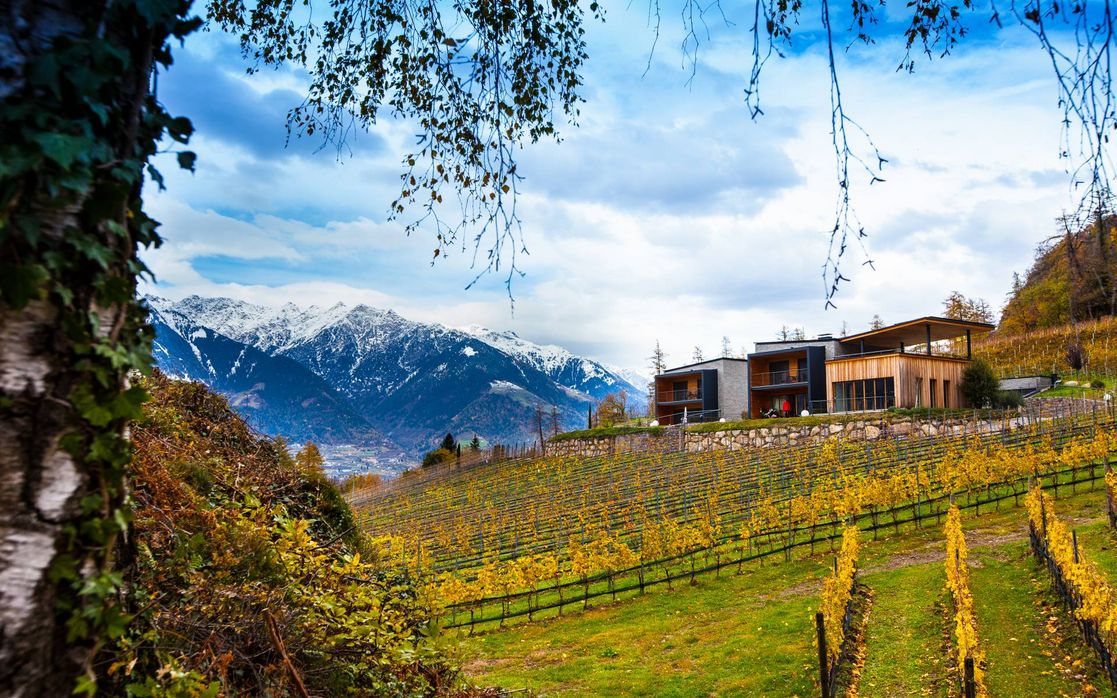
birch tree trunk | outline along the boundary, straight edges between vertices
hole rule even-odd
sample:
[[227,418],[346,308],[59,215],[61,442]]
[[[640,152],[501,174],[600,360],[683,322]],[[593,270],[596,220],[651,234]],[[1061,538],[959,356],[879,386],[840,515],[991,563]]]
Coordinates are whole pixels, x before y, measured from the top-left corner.
[[69,696],[83,660],[80,648],[66,648],[66,630],[56,609],[58,585],[50,580],[49,569],[56,556],[64,550],[64,530],[80,516],[79,500],[87,491],[88,478],[59,443],[73,414],[65,399],[68,380],[65,350],[57,345],[56,311],[48,301],[36,301],[18,312],[0,312],[0,394],[11,403],[0,424],[0,632],[0,694],[16,696]]
[[[122,533],[126,531],[126,409],[104,408],[126,392],[127,371],[141,364],[143,311],[134,299],[137,241],[149,243],[137,226],[147,224],[138,209],[144,163],[154,148],[151,126],[145,123],[153,50],[163,46],[168,30],[190,3],[171,3],[171,9],[157,10],[152,2],[115,3],[111,0],[0,0],[0,159],[0,696],[69,696],[82,675],[93,679],[92,658],[105,643],[102,621],[84,611],[105,605],[102,597],[79,592],[84,584],[110,576]],[[122,594],[117,583],[103,593],[111,605]]]

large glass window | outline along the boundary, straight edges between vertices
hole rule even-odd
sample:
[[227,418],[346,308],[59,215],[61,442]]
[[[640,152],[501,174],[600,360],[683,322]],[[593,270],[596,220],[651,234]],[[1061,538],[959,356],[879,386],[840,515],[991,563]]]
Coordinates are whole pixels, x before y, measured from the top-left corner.
[[684,380],[682,381],[674,381],[672,391],[669,399],[672,401],[681,401],[687,399],[688,389],[688,382]]
[[807,366],[808,365],[806,357],[797,359],[796,372],[794,379],[797,382],[806,382],[808,378]]
[[833,382],[834,412],[840,412],[882,410],[895,406],[895,394],[894,381],[893,377],[849,381]]
[[772,361],[769,363],[770,385],[783,385],[791,382],[790,375],[790,361],[784,360],[780,361]]

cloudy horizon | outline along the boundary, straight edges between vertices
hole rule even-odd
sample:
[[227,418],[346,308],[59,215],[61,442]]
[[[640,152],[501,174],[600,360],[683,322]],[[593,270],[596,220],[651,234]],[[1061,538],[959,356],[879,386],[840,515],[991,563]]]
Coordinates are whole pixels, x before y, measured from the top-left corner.
[[826,310],[822,271],[836,195],[826,64],[817,37],[807,29],[791,58],[769,62],[763,84],[764,117],[750,121],[743,94],[750,64],[746,21],[714,32],[702,48],[693,81],[667,24],[648,68],[652,35],[642,12],[612,9],[605,24],[586,22],[590,56],[579,126],[562,128],[564,143],[540,143],[521,150],[520,212],[530,254],[517,260],[526,275],[513,281],[514,315],[501,274],[484,277],[469,290],[471,249],[431,263],[433,233],[405,236],[401,224],[385,220],[412,131],[404,123],[385,121],[372,133],[358,135],[344,157],[299,138],[287,143],[283,115],[300,101],[300,75],[287,71],[246,75],[234,40],[214,31],[190,38],[160,85],[160,97],[174,113],[194,119],[198,174],[178,173],[165,155],[157,164],[167,178],[167,192],[147,188],[146,209],[163,224],[164,246],[143,255],[159,281],[142,289],[174,300],[188,295],[225,296],[267,305],[365,303],[420,321],[508,330],[539,344],[555,344],[614,365],[646,371],[651,348],[660,340],[671,364],[689,363],[696,345],[709,357],[720,353],[723,335],[729,337],[735,354],[775,335],[781,326],[802,327],[808,336],[864,329],[875,313],[888,323],[941,312],[943,299],[952,291],[985,299],[999,310],[1014,273],[1026,272],[1036,245],[1053,233],[1055,219],[1074,203],[1060,154],[1058,97],[1043,55],[1023,31],[983,29],[946,60],[919,64],[914,76],[894,71],[903,48],[886,42],[842,56],[840,65],[845,103],[889,161],[877,185],[860,176],[852,182],[858,216],[869,233],[865,254],[855,244],[845,260],[836,310]]

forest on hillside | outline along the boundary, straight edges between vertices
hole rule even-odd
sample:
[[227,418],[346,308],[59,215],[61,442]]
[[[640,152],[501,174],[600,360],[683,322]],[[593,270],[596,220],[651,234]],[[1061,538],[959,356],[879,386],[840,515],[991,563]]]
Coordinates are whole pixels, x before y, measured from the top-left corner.
[[1074,323],[1095,320],[1117,314],[1117,257],[1114,250],[1114,239],[1117,216],[1109,213],[1110,205],[1102,204],[1089,224],[1077,226],[1065,217],[1059,219],[1057,233],[1038,244],[1034,262],[1023,279],[1014,274],[1013,286],[999,325],[999,334],[1012,335]]

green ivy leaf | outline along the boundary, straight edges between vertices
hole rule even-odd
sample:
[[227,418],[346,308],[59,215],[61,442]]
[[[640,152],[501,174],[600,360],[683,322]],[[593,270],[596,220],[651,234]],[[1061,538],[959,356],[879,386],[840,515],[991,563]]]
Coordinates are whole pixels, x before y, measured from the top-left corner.
[[141,16],[150,24],[157,25],[164,23],[169,19],[177,17],[178,0],[132,0],[132,3]]
[[86,257],[95,262],[103,269],[107,269],[114,258],[113,250],[97,241],[94,237],[86,235],[80,235],[72,238],[70,241],[73,246]]
[[92,140],[86,137],[55,133],[35,133],[31,139],[37,143],[45,156],[63,168],[68,168],[94,145]]
[[21,265],[9,264],[0,264],[0,298],[11,308],[17,310],[24,308],[32,299],[41,297],[44,285],[50,278],[48,271],[42,265],[36,264]]
[[177,158],[180,168],[187,170],[191,172],[195,172],[195,165],[197,157],[195,152],[189,151],[183,151],[178,153],[177,154]]
[[187,117],[177,117],[170,120],[167,126],[167,133],[176,141],[183,144],[187,143],[194,130],[192,122]]
[[78,678],[72,695],[84,695],[92,697],[96,694],[97,690],[96,681],[88,676],[83,675]]
[[149,164],[147,167],[147,171],[150,178],[157,184],[159,191],[164,191],[166,190],[164,178],[158,169]]

